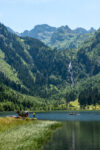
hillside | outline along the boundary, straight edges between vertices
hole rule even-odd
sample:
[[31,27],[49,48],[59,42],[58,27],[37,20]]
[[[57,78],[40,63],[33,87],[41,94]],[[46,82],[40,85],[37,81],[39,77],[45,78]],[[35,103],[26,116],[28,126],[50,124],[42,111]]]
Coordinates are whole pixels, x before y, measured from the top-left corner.
[[[6,101],[10,102],[9,105],[10,105],[7,109],[10,110],[12,105],[15,109],[18,107],[25,109],[26,108],[32,109],[34,106],[39,108],[40,106],[45,107],[47,103],[56,103],[56,105],[65,102],[65,98],[67,102],[79,98],[80,104],[85,105],[91,103],[99,102],[100,87],[99,83],[100,63],[100,54],[99,50],[100,46],[100,30],[97,31],[92,38],[89,39],[80,46],[82,47],[77,50],[70,49],[61,51],[56,49],[52,49],[44,45],[41,41],[28,37],[20,37],[14,34],[11,34],[4,25],[0,24],[0,79],[1,89],[0,87],[1,95],[0,100],[3,105],[1,105],[1,109],[6,108],[5,105]],[[85,99],[85,94],[83,94],[85,91],[89,93],[87,99],[89,98],[91,91],[98,98],[93,102],[93,100],[89,100],[90,103],[86,99],[86,102],[81,99]],[[90,88],[92,84],[92,88],[89,92],[89,86]],[[92,83],[94,79],[94,85]],[[8,96],[6,93],[8,90]],[[84,30],[81,32],[85,32]],[[3,87],[3,92],[2,90]],[[36,101],[35,99],[36,96]]]
[[[4,25],[0,24],[0,83],[1,83],[5,86],[23,94],[31,95],[36,97],[36,96],[44,98],[48,98],[53,97],[54,99],[58,99],[63,96],[60,95],[61,92],[67,84],[70,84],[70,75],[68,71],[69,60],[69,56],[56,50],[53,50],[44,45],[43,43],[35,39],[31,38],[21,38],[14,34],[11,34]],[[3,93],[3,98],[2,102],[6,100],[9,101],[9,97],[8,99]],[[19,97],[19,93],[16,93],[17,97]],[[14,98],[15,99],[13,95],[12,98]]]
[[78,67],[81,68],[81,69],[78,76],[79,80],[76,84],[75,87],[68,91],[66,95],[66,100],[69,101],[73,100],[77,98],[78,98],[81,105],[88,105],[92,104],[96,105],[96,103],[99,103],[100,105],[100,30],[98,30],[95,34],[93,38],[86,41],[81,47],[78,51],[77,53],[77,57]]
[[89,38],[92,37],[95,31],[94,27],[89,30],[87,30],[83,28],[78,28],[74,30],[71,29],[67,26],[62,26],[57,28],[49,26],[50,25],[43,24],[45,25],[38,25],[33,28],[33,29],[29,31],[27,30],[20,34],[20,36],[24,37],[29,36],[27,37],[32,37],[40,40],[46,44],[47,45],[53,48],[55,48],[55,47],[59,49],[73,48],[74,49],[79,48],[82,43]]

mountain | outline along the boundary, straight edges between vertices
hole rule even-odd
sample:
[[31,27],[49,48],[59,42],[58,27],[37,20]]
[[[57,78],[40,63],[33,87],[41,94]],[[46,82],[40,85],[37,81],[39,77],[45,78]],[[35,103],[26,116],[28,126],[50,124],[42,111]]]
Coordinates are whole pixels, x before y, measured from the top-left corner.
[[7,27],[7,29],[10,33],[15,34],[19,36],[20,36],[20,33],[16,32],[12,29],[9,27]]
[[7,29],[10,33],[15,34],[15,30],[14,32],[10,27],[7,27]]
[[96,31],[92,26],[89,31],[90,32],[95,32]]
[[57,30],[56,29],[55,27],[51,27],[48,25],[44,24],[42,25],[38,25],[34,27],[35,28],[30,31],[27,30],[20,34],[22,37],[29,36],[27,37],[32,37],[36,39],[38,39],[42,41],[45,40],[46,41],[47,40],[48,41],[53,32]]
[[[62,102],[62,99],[68,101],[74,100],[78,97],[80,104],[84,105],[89,104],[94,104],[99,103],[100,93],[100,83],[99,85],[100,71],[100,29],[95,33],[93,37],[84,42],[78,50],[71,49],[60,51],[56,49],[52,49],[40,41],[36,39],[29,37],[20,37],[15,34],[11,34],[8,30],[4,25],[0,24],[0,86],[0,109],[7,110],[11,109],[13,106],[13,109],[26,109],[46,107],[47,103],[51,104],[52,103],[57,105]],[[64,33],[72,32],[70,28],[67,25],[66,28],[64,27],[59,28],[59,32]],[[94,103],[93,98],[90,97],[92,91],[94,97],[97,97]],[[85,34],[82,29],[82,35]],[[84,101],[84,98],[88,100]],[[84,94],[85,92],[89,94]]]
[[20,34],[20,36],[24,37],[26,36],[35,38],[40,40],[46,44],[46,45],[51,47],[53,48],[57,47],[55,48],[61,49],[72,48],[74,49],[79,48],[82,43],[89,38],[92,37],[96,30],[93,28],[92,28],[89,30],[87,30],[83,28],[78,28],[74,30],[70,29],[66,24],[66,26],[62,26],[57,28],[49,26],[45,24],[41,25],[39,25],[35,26],[32,30],[29,31],[27,30]]
[[[20,37],[15,34],[11,34],[4,25],[0,24],[0,83],[5,87],[4,92],[5,90],[5,95],[3,94],[4,95],[2,100],[0,99],[1,100],[3,104],[6,100],[11,102],[18,106],[30,106],[27,104],[32,102],[28,101],[30,102],[25,101],[25,103],[23,102],[24,104],[17,105],[17,101],[16,100],[14,101],[15,98],[14,94],[10,94],[12,93],[16,93],[16,97],[20,97],[20,93],[26,95],[27,95],[44,98],[48,98],[57,99],[63,96],[59,95],[64,88],[66,84],[70,84],[70,75],[68,71],[69,59],[69,55],[67,59],[67,56],[63,53],[65,52],[62,53],[56,50],[53,50],[44,45],[43,43],[38,40],[31,38],[27,37],[23,38]],[[9,92],[11,88],[13,90],[17,92],[10,92],[8,96],[4,96],[6,95],[6,86]],[[13,97],[10,101],[9,95]],[[26,97],[28,96],[23,96]]]
[[96,105],[98,102],[100,105],[100,30],[99,30],[95,33],[94,37],[84,42],[84,43],[78,51],[77,54],[77,73],[78,71],[77,77],[78,81],[73,89],[72,88],[69,93],[69,90],[66,98],[68,102],[73,99],[73,100],[77,97],[81,105],[92,105],[90,104]]
[[91,76],[95,75],[100,72],[100,30],[98,30],[92,39],[90,39],[84,42],[84,46],[83,44],[82,46],[78,52],[77,54],[78,58],[78,62],[79,61],[83,66],[84,64],[85,72],[89,74],[89,76]]
[[75,33],[80,34],[85,34],[89,32],[91,32],[86,30],[87,29],[81,28],[76,28],[74,31]]

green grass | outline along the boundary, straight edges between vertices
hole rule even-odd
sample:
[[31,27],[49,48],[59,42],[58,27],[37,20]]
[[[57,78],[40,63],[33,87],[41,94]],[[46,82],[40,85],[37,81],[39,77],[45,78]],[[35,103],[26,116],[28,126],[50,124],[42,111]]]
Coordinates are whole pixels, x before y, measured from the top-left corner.
[[52,132],[52,130],[54,130],[61,125],[60,123],[52,121],[44,121],[32,120],[28,119],[24,120],[11,118],[0,118],[0,150],[38,150],[42,149],[43,146],[51,136]]

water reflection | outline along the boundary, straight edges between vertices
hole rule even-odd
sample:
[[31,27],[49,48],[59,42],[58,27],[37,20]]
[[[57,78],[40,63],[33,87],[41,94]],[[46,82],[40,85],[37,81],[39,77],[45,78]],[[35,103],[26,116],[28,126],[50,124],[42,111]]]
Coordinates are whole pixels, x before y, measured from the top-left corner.
[[96,149],[100,150],[100,122],[88,122],[72,121],[68,121],[63,124],[63,127],[56,132],[55,133],[52,139],[44,148],[44,150],[98,150]]

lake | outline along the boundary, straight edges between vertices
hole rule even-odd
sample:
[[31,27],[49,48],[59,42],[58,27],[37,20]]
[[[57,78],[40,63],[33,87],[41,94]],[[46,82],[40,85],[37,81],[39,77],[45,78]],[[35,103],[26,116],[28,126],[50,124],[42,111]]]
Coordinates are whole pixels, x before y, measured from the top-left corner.
[[[64,121],[100,121],[100,111],[78,111],[80,112],[74,111],[75,112],[67,111],[58,111],[53,112],[46,112],[36,113],[36,118],[39,120],[49,120]],[[2,112],[4,113],[0,113],[0,117],[11,116],[17,116],[17,114],[13,112]],[[32,118],[33,118],[33,113],[29,113],[29,117]],[[75,115],[72,115],[70,114],[75,113]]]
[[63,121],[63,125],[62,128],[61,128],[55,132],[50,142],[46,145],[45,145],[43,150],[100,150],[100,112],[93,112],[89,111],[91,112],[76,112],[76,114],[74,115],[70,115],[73,113],[69,112],[59,112],[41,113],[37,114],[37,118],[39,119],[52,120],[58,120]]
[[[36,113],[36,117],[41,120],[53,120],[62,121],[63,124],[61,128],[54,132],[52,139],[44,146],[43,150],[100,150],[100,111],[92,112],[94,111],[77,112],[76,111],[74,115],[72,115],[72,112],[67,112],[56,112],[40,113]],[[29,115],[30,118],[33,117],[31,112]],[[8,114],[0,114],[0,115],[5,116]],[[16,115],[12,113],[11,113],[7,115]]]
[[58,120],[63,121],[63,125],[62,128],[61,128],[55,132],[50,142],[46,145],[45,146],[43,150],[100,150],[100,112],[94,112],[88,111],[90,112],[76,112],[76,114],[75,115],[71,115],[71,112],[59,112],[43,113],[37,114],[37,116],[39,119],[52,120]]
[[51,141],[44,147],[44,150],[100,150],[100,122],[94,121],[90,122],[92,121],[86,122],[85,120],[84,122],[80,121],[68,121],[64,123],[62,128],[60,129],[56,132],[54,134]]

